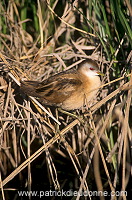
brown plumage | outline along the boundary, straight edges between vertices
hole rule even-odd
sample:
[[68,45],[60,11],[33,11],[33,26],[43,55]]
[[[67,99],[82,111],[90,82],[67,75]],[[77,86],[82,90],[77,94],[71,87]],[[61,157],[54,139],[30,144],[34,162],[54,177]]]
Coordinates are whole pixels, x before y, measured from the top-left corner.
[[77,70],[76,69],[72,69],[62,72],[50,77],[47,79],[41,82],[33,81],[21,81],[21,88],[27,95],[39,98],[42,103],[49,106],[53,106],[60,107],[65,110],[72,110],[77,109],[81,107],[86,103],[90,101],[97,91],[97,87],[99,87],[101,83],[100,78],[96,75],[103,75],[99,70],[96,62],[90,59],[87,59],[80,64]]

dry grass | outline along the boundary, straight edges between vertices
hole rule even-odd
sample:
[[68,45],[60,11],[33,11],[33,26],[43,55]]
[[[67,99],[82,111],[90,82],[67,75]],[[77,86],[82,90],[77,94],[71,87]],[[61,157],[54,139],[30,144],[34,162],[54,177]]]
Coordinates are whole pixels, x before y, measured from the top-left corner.
[[[132,104],[131,100],[132,92],[132,74],[124,68],[120,71],[120,77],[113,76],[112,64],[117,63],[115,60],[108,61],[101,45],[94,34],[89,34],[85,31],[72,25],[76,20],[75,10],[67,2],[61,18],[55,13],[54,9],[58,1],[56,1],[52,7],[48,4],[47,9],[46,19],[43,18],[40,2],[38,0],[38,16],[40,28],[40,33],[35,42],[30,34],[23,30],[16,5],[13,1],[9,3],[7,11],[3,13],[9,28],[8,34],[4,34],[0,33],[1,46],[0,59],[0,140],[0,182],[2,194],[2,199],[9,199],[10,191],[15,190],[20,190],[19,183],[22,190],[50,190],[50,186],[54,190],[67,190],[71,189],[79,191],[85,190],[90,191],[130,191],[131,159],[130,145],[132,140],[132,125],[131,118]],[[77,119],[62,113],[55,109],[46,108],[38,102],[33,97],[26,97],[19,88],[19,81],[23,78],[41,81],[56,73],[76,66],[81,59],[92,58],[98,62],[101,70],[105,73],[100,89],[97,96],[86,111],[82,110],[76,111]],[[50,25],[50,18],[56,16],[61,20],[53,35],[49,37],[48,28]],[[115,52],[116,56],[122,46],[124,38],[122,40]],[[38,172],[37,166],[42,174],[39,178],[34,174]],[[131,52],[129,52],[126,58],[128,63],[131,58]],[[78,8],[78,1],[74,1],[74,6]],[[14,17],[14,12],[17,17],[18,22],[16,23]],[[69,39],[76,33],[76,39]],[[117,199],[127,199],[126,195]],[[61,37],[64,38],[65,43],[61,43]],[[12,199],[20,198],[16,194]],[[115,199],[118,197],[114,196],[110,199]],[[100,199],[106,199],[103,195]],[[40,41],[40,48],[37,41]],[[89,196],[89,200],[94,198]],[[78,195],[76,199],[81,198]]]

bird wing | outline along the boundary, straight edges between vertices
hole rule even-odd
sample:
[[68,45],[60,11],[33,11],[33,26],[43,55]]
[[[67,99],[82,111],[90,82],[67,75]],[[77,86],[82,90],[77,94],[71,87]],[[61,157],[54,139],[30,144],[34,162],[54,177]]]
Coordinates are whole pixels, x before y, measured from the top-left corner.
[[28,95],[40,98],[40,99],[44,104],[51,105],[59,104],[61,103],[72,95],[82,83],[79,78],[78,74],[76,70],[67,70],[69,71],[65,71],[50,77],[42,82],[32,81],[21,81],[21,89]]
[[40,98],[44,98],[47,102],[49,102],[57,104],[61,103],[69,97],[70,97],[72,93],[73,93],[78,89],[76,88],[82,84],[82,83],[79,79],[77,75],[78,74],[73,74],[75,75],[68,73],[69,74],[65,74],[67,73],[51,77],[43,82],[38,84],[35,91],[38,95]]

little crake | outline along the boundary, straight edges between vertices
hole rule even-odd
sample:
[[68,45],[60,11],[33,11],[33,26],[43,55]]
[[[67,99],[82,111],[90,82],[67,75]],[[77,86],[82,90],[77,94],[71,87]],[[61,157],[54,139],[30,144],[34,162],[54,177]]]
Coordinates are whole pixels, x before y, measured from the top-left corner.
[[33,81],[21,81],[21,88],[27,95],[31,96],[36,97],[40,99],[41,103],[48,106],[52,106],[59,107],[65,110],[71,110],[78,109],[82,107],[86,104],[94,97],[98,90],[97,88],[101,85],[100,77],[97,75],[103,75],[99,70],[98,66],[96,62],[90,59],[86,59],[88,60],[82,61],[77,70],[76,69],[72,69],[62,72],[50,77],[47,79],[41,82]]

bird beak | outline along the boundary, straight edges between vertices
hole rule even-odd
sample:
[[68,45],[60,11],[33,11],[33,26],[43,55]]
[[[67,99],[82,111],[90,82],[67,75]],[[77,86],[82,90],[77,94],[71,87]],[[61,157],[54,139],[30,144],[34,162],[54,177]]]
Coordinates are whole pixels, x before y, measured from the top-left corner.
[[103,73],[99,71],[96,73],[102,76],[104,76],[104,73]]

